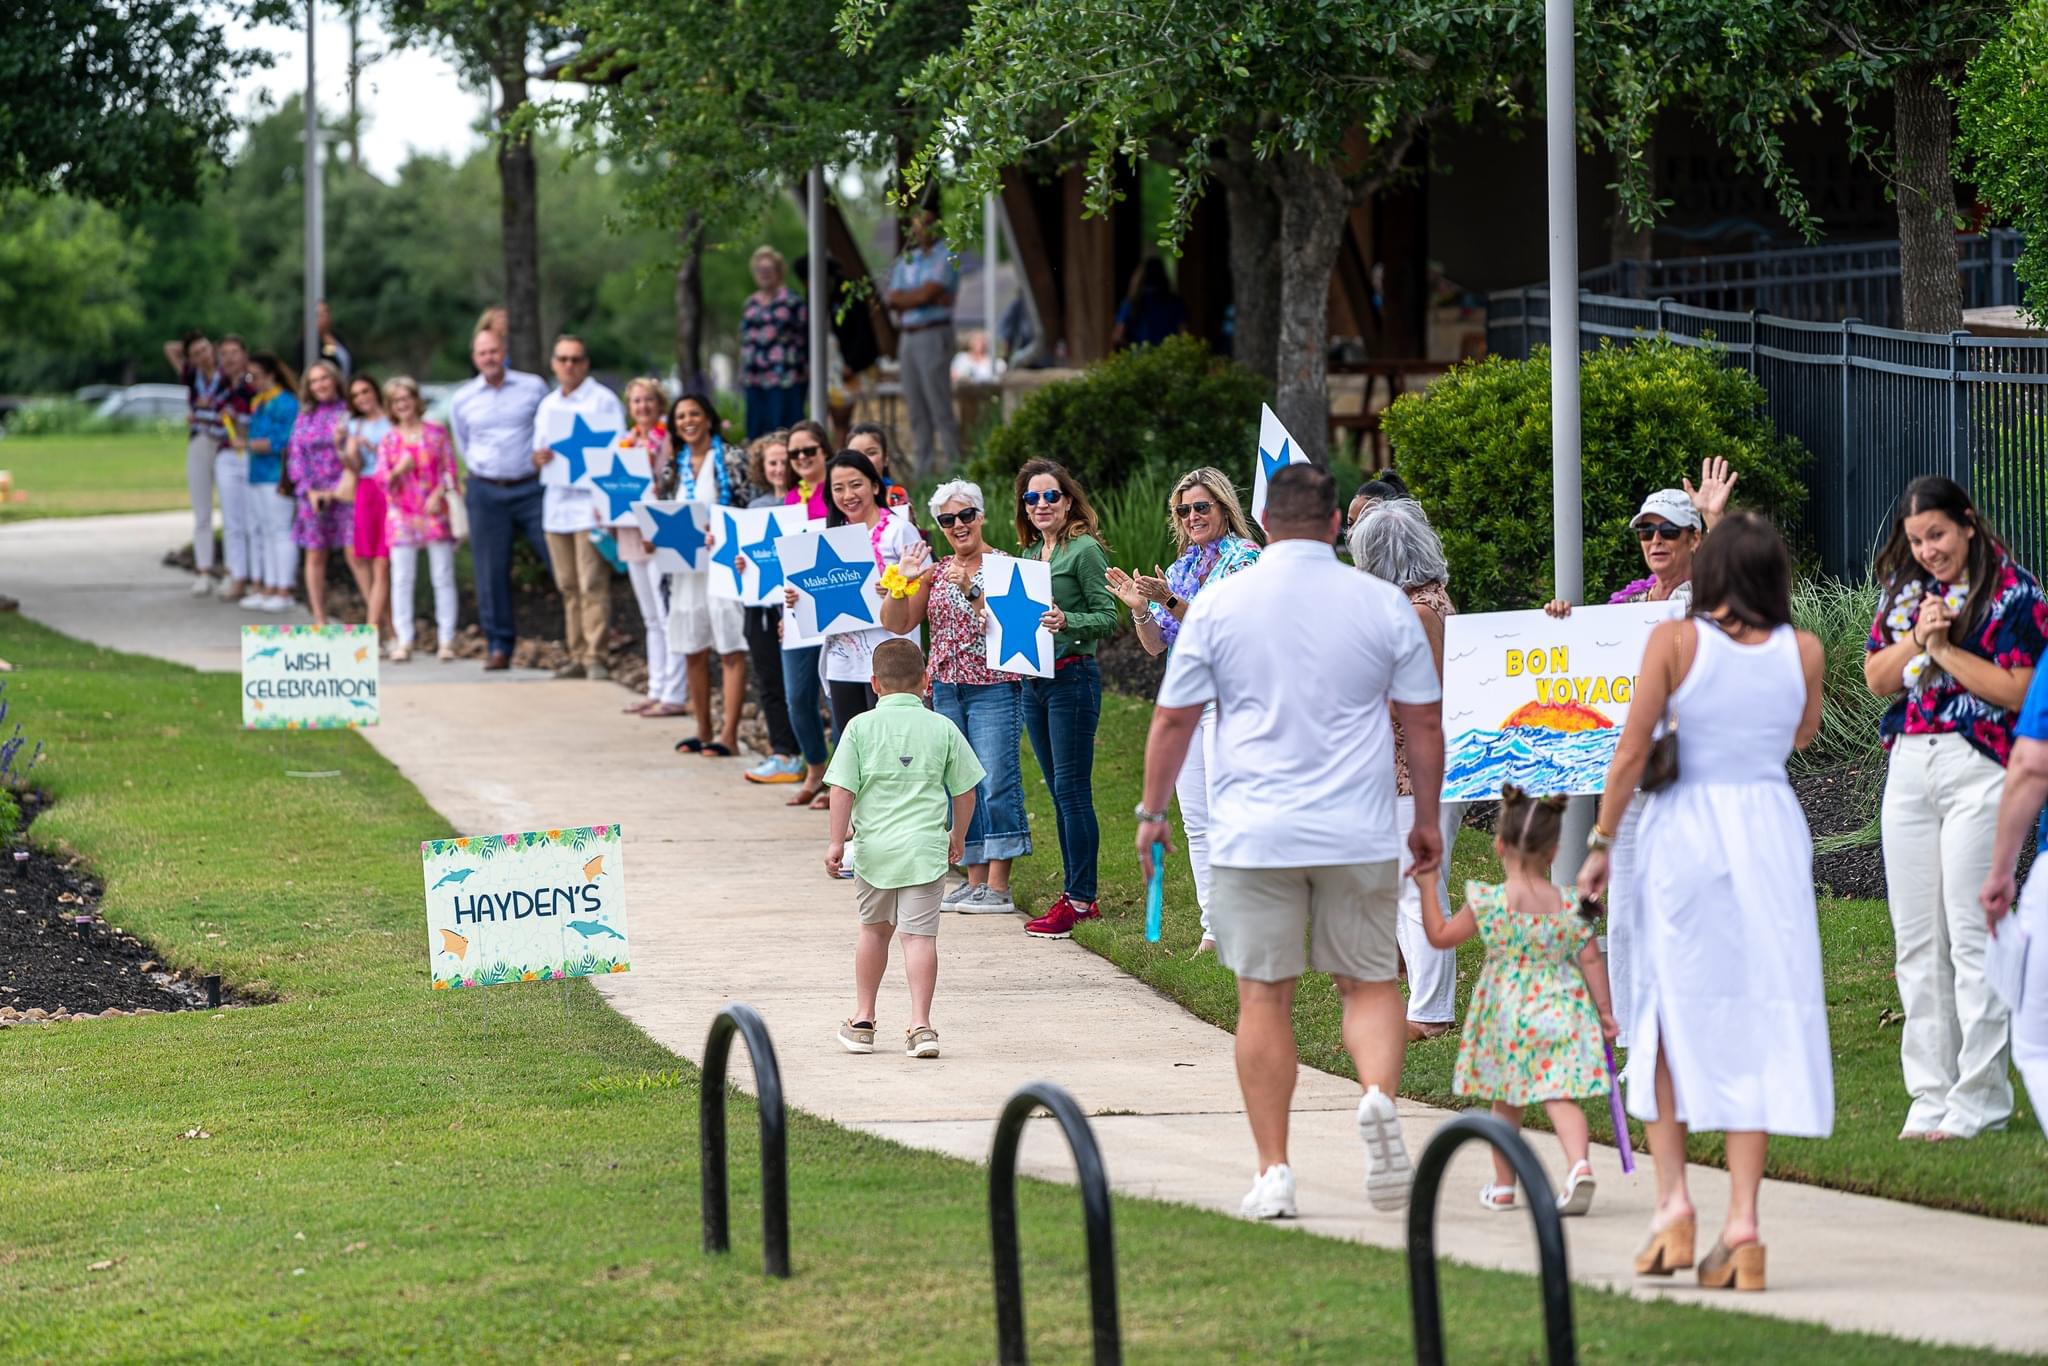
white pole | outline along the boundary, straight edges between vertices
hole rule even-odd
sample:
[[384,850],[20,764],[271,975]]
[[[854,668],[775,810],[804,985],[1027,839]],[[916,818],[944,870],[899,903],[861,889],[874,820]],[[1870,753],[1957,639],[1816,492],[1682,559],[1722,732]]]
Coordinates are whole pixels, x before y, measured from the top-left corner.
[[808,265],[807,290],[809,313],[809,417],[822,423],[827,421],[828,324],[830,312],[839,302],[828,297],[827,253],[825,227],[823,166],[815,163],[808,172],[806,200]]
[[[1576,191],[1575,17],[1573,0],[1546,0],[1546,79],[1545,110],[1547,150],[1553,466],[1554,590],[1557,596],[1575,604],[1584,599],[1581,470],[1581,418]],[[1562,882],[1574,879],[1594,817],[1593,801],[1581,798],[1570,804],[1564,824],[1555,876]]]
[[1000,256],[1000,222],[997,197],[992,193],[984,197],[982,306],[984,331],[990,357],[995,356],[998,315],[998,287],[997,272]]
[[324,262],[322,176],[315,61],[315,32],[317,21],[317,0],[306,0],[306,79],[303,99],[305,156],[303,180],[304,229],[304,280],[303,363],[308,364],[319,355],[320,339],[317,318],[318,303],[324,294]]

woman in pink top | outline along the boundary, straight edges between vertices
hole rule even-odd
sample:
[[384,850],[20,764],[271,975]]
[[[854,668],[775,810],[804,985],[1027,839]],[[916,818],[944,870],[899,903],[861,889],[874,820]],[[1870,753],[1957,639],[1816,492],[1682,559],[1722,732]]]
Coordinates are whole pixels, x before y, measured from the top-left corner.
[[424,420],[424,405],[416,381],[400,375],[386,383],[385,398],[393,425],[380,444],[377,463],[387,494],[386,532],[391,568],[392,610],[396,639],[388,659],[394,664],[408,661],[415,633],[414,607],[418,549],[426,548],[434,592],[439,659],[452,662],[458,604],[455,575],[455,540],[449,518],[449,501],[462,493],[446,427]]

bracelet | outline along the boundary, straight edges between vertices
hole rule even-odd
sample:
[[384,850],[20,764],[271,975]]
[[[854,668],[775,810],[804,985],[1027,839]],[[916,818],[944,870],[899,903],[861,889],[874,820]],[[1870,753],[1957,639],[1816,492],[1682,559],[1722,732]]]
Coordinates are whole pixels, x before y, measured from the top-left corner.
[[899,600],[913,596],[919,589],[923,581],[922,576],[916,579],[907,579],[894,564],[884,569],[879,582],[880,588],[886,591],[891,598]]
[[1140,824],[1151,823],[1164,823],[1168,817],[1164,811],[1150,811],[1140,802],[1134,809],[1134,814]]

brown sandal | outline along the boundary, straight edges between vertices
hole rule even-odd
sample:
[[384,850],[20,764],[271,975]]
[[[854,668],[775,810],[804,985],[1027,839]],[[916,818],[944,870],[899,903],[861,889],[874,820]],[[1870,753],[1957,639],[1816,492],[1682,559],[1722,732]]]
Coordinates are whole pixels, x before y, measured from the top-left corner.
[[822,785],[816,786],[811,786],[807,784],[799,789],[799,791],[786,801],[785,805],[794,808],[809,806],[815,798],[821,795],[823,790]]
[[1645,1245],[1636,1255],[1634,1263],[1635,1274],[1642,1276],[1668,1276],[1694,1265],[1696,1222],[1694,1216],[1674,1220],[1662,1228],[1653,1231]]
[[1765,1285],[1766,1249],[1761,1243],[1746,1243],[1731,1249],[1718,1239],[1714,1247],[1697,1268],[1698,1283],[1704,1288],[1725,1289],[1731,1286],[1738,1291],[1764,1291]]

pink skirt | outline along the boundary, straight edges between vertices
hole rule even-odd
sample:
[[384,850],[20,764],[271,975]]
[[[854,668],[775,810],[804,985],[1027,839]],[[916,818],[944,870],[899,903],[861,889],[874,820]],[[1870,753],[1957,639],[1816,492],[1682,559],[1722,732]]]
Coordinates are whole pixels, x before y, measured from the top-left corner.
[[384,487],[374,476],[358,479],[354,502],[353,547],[358,559],[389,559],[389,547],[387,536],[387,495]]

